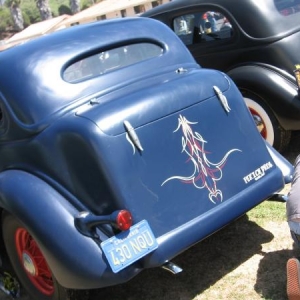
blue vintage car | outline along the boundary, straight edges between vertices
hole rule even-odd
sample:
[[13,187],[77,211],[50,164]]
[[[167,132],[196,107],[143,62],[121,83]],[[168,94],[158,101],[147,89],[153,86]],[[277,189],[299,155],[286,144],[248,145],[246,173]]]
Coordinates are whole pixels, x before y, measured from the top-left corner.
[[148,18],[126,18],[77,26],[39,38],[0,53],[0,205],[1,243],[7,249],[1,253],[2,257],[8,256],[19,281],[33,299],[65,300],[70,290],[99,288],[119,284],[129,280],[146,268],[162,267],[174,273],[180,272],[181,268],[172,262],[173,258],[280,191],[291,180],[292,166],[261,137],[240,92],[230,78],[220,71],[201,68],[181,41],[169,28],[158,21]]

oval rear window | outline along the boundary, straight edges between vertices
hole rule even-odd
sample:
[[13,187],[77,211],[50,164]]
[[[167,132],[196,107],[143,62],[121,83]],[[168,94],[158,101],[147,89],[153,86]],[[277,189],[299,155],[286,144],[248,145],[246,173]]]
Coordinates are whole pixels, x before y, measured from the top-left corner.
[[68,82],[73,83],[89,79],[99,75],[131,65],[161,55],[163,51],[162,47],[155,44],[149,43],[137,43],[116,48],[95,54],[75,62],[65,69],[63,73],[63,79]]

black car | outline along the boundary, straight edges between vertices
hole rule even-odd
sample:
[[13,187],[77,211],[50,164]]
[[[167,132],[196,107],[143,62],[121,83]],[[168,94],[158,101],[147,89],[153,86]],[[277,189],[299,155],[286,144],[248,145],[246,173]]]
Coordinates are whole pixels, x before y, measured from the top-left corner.
[[294,72],[300,62],[300,0],[246,0],[242,1],[230,0],[176,0],[147,11],[142,16],[158,19],[172,28],[192,53],[196,60],[202,67],[218,69],[226,73],[233,79],[243,95],[248,106],[263,137],[272,145],[281,151],[288,145],[291,137],[291,131],[300,129],[300,111],[299,82],[297,83]]

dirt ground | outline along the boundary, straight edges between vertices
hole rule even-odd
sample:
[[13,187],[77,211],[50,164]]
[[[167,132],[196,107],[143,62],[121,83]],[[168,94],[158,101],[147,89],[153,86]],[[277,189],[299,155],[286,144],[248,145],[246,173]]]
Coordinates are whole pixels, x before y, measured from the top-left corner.
[[[174,260],[184,271],[176,276],[161,269],[152,269],[144,271],[132,280],[125,284],[99,290],[91,291],[89,300],[116,300],[120,299],[125,300],[203,300],[222,299],[239,300],[243,299],[248,300],[264,299],[269,300],[286,300],[286,262],[289,258],[298,254],[293,245],[286,222],[269,220],[261,228],[246,215],[232,224],[182,254]],[[292,141],[287,151],[283,153],[286,158],[293,163],[295,158],[300,152],[300,132],[293,135]],[[0,300],[12,300],[0,291]],[[23,295],[19,300],[30,300],[29,296]]]

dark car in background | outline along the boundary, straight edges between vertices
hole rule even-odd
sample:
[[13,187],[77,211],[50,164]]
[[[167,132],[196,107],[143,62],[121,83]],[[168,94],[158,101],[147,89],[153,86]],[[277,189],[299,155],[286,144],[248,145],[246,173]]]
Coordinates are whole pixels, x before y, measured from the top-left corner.
[[201,68],[185,46],[168,26],[149,18],[124,18],[76,26],[44,36],[6,50],[0,53],[0,239],[1,258],[8,255],[16,276],[33,300],[67,300],[70,293],[120,284],[129,280],[146,268],[162,267],[175,274],[182,270],[172,262],[173,258],[225,226],[263,201],[275,196],[291,179],[293,167],[262,138],[236,85],[224,72]]
[[264,138],[272,145],[280,151],[284,150],[291,138],[291,131],[300,129],[300,97],[298,92],[300,81],[296,82],[294,71],[300,62],[300,0],[245,0],[241,1],[231,0],[176,0],[145,12],[142,16],[157,19],[171,27],[188,48],[198,63],[203,67],[218,69],[228,74],[235,82],[242,94],[254,118],[258,128]]

